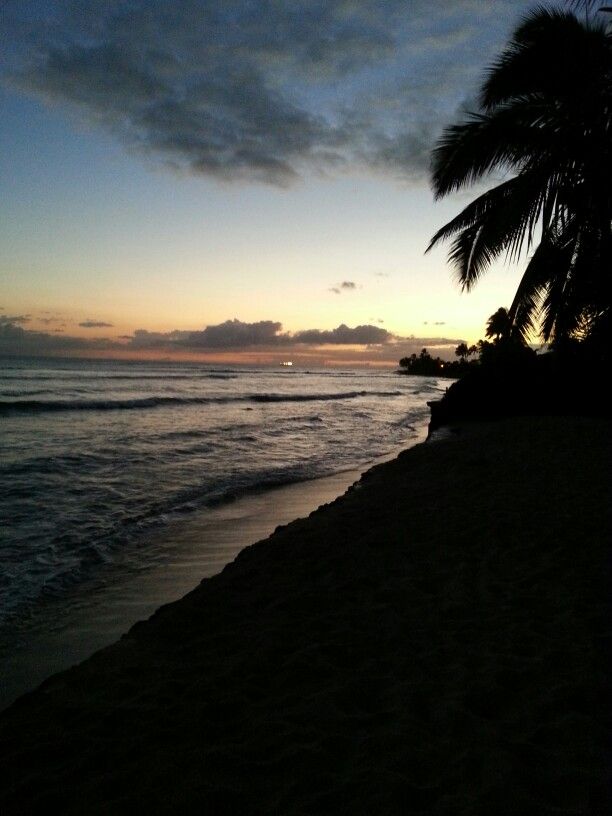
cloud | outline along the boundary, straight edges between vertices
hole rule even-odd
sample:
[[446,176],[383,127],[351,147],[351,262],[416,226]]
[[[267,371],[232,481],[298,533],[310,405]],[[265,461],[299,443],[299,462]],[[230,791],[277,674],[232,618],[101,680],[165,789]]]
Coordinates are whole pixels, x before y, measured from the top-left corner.
[[341,354],[346,362],[370,360],[390,364],[404,356],[425,347],[451,355],[461,339],[400,337],[378,326],[368,324],[352,327],[342,324],[332,330],[312,329],[295,332],[283,332],[281,322],[269,320],[250,323],[234,319],[196,331],[175,330],[168,332],[156,332],[138,328],[132,335],[123,335],[117,339],[107,338],[93,339],[64,335],[61,328],[52,329],[52,333],[24,329],[21,325],[0,319],[0,354],[15,355],[77,355],[136,356],[144,353],[150,355],[171,353],[176,356],[210,353],[212,359],[220,352],[241,355],[267,353],[271,355],[289,353],[312,359],[323,349],[325,354],[330,354],[329,362],[333,362],[335,354]]
[[323,345],[365,345],[391,342],[395,336],[385,330],[370,324],[351,328],[343,324],[332,330],[309,329],[292,333],[282,331],[282,326],[280,322],[268,320],[250,323],[234,319],[219,324],[208,326],[203,331],[175,331],[167,333],[150,332],[143,329],[136,330],[130,338],[130,346],[139,349],[166,347],[198,349],[243,349],[255,347],[293,346],[298,344]]
[[287,335],[281,335],[282,323],[268,320],[254,323],[245,323],[235,319],[216,325],[208,326],[202,331],[190,333],[183,343],[192,347],[215,348],[244,347],[274,344],[287,338]]
[[131,347],[137,349],[141,349],[164,348],[170,346],[175,346],[185,341],[192,332],[176,330],[167,333],[153,332],[143,329],[137,329],[133,335],[122,335],[121,339],[128,340]]
[[292,335],[292,342],[319,345],[359,345],[382,344],[390,342],[395,337],[386,330],[372,325],[363,325],[350,328],[343,324],[332,330],[322,330],[314,329],[301,331]]
[[[44,325],[50,325],[54,323],[60,323],[65,326],[65,323],[63,319],[58,317],[38,317],[37,320]],[[47,311],[43,313],[48,313]]]
[[327,290],[336,294],[340,294],[344,291],[353,291],[358,288],[356,283],[352,281],[343,281],[334,286]]
[[519,14],[529,6],[528,0],[491,0],[486,4],[457,0],[449,4],[433,4],[424,0],[296,0],[292,2],[233,0],[184,0],[176,5],[163,0],[117,0],[102,4],[78,4],[70,0],[49,4],[10,4],[3,12],[4,41],[11,44],[4,59],[6,82],[55,106],[68,107],[89,124],[109,131],[129,147],[179,170],[230,180],[255,180],[286,187],[306,172],[333,173],[357,166],[405,179],[422,179],[427,172],[431,144],[478,79],[483,65],[500,47]]
[[112,328],[114,324],[106,322],[90,320],[86,320],[77,324],[81,327],[86,328]]
[[0,327],[8,325],[24,324],[30,322],[32,316],[28,315],[15,315],[11,316],[7,315],[0,315]]
[[113,350],[119,347],[118,343],[105,339],[90,339],[66,336],[59,337],[56,333],[61,333],[63,329],[55,329],[53,334],[29,330],[23,328],[15,322],[8,322],[0,318],[0,354],[19,355],[34,355],[57,354],[75,352],[91,352],[103,350]]

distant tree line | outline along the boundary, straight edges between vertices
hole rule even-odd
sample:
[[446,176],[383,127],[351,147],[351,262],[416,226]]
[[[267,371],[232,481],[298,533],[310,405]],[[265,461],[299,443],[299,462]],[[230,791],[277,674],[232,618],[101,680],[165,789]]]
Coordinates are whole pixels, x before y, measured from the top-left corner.
[[515,366],[527,361],[535,356],[536,352],[527,345],[523,335],[514,331],[508,311],[501,306],[487,321],[485,335],[487,339],[469,346],[464,341],[456,347],[455,354],[458,359],[451,361],[432,356],[424,347],[418,355],[414,353],[401,359],[399,373],[423,376],[436,376],[454,378],[459,378],[479,366]]

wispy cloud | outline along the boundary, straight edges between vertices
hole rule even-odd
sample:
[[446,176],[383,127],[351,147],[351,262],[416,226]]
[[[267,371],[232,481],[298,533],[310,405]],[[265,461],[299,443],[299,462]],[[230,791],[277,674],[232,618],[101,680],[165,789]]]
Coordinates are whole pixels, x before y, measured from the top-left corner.
[[59,323],[65,326],[65,321],[59,317],[40,317],[40,315],[37,319],[38,322],[44,325],[51,325],[55,323]]
[[92,320],[86,320],[77,324],[84,328],[112,328],[113,324],[108,322]]
[[306,171],[336,172],[357,165],[405,179],[423,178],[433,141],[478,77],[484,61],[498,49],[521,11],[530,4],[525,0],[491,0],[486,4],[457,0],[449,4],[432,4],[426,0],[296,0],[290,4],[266,0],[185,0],[175,5],[163,0],[119,0],[102,4],[79,4],[67,0],[47,5],[11,4],[3,10],[4,41],[11,43],[5,57],[6,75],[13,86],[56,105],[68,106],[91,124],[110,131],[129,146],[184,171],[235,180],[256,180],[283,186],[291,183]]
[[328,291],[332,292],[335,294],[340,294],[344,292],[357,290],[358,286],[356,282],[346,280],[341,282],[336,285],[329,288]]

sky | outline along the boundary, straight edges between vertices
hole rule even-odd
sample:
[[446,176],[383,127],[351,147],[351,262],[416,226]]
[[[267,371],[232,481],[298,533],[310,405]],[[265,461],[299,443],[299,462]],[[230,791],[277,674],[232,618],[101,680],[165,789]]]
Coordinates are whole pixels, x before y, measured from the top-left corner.
[[102,2],[1,0],[0,19],[0,354],[45,354],[276,362],[283,359],[312,363],[390,365],[423,347],[449,358],[460,341],[477,342],[491,313],[511,302],[522,267],[499,262],[470,293],[461,293],[446,259],[448,245],[424,254],[432,234],[475,195],[471,190],[435,203],[428,180],[429,154],[444,128],[473,106],[483,74],[533,3],[518,0],[255,0],[106,0]]

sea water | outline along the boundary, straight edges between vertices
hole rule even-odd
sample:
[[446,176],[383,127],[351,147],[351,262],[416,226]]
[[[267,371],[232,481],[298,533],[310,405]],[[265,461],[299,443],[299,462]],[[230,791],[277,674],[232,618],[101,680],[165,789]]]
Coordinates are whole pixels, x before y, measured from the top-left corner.
[[151,556],[150,541],[164,535],[165,528],[180,529],[175,521],[252,492],[361,467],[414,441],[428,421],[427,401],[443,392],[448,381],[397,375],[393,370],[303,369],[296,367],[211,366],[198,363],[21,359],[0,360],[0,635],[50,600],[92,584],[100,572],[110,581],[114,570],[146,569]]

